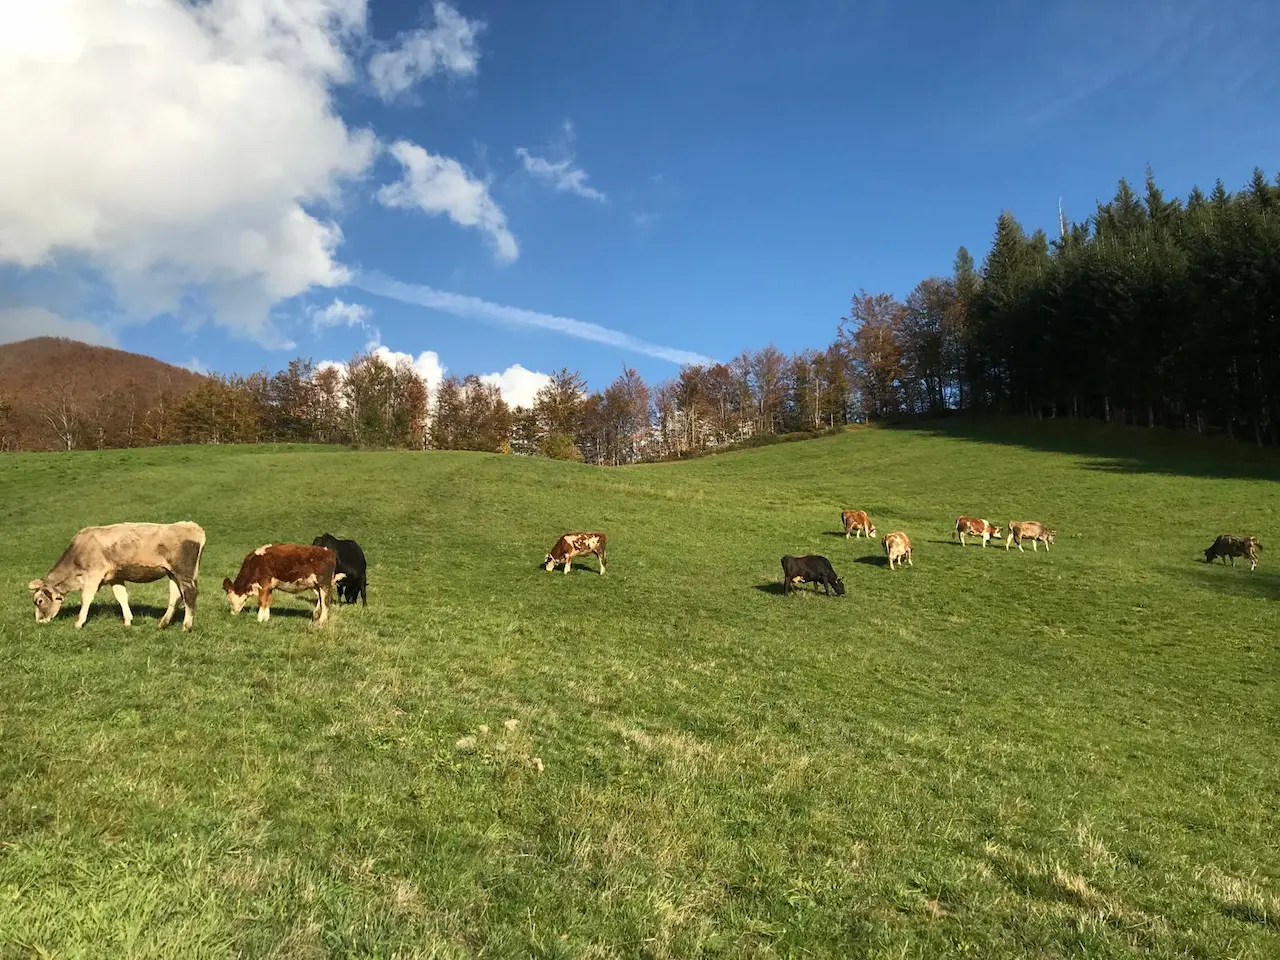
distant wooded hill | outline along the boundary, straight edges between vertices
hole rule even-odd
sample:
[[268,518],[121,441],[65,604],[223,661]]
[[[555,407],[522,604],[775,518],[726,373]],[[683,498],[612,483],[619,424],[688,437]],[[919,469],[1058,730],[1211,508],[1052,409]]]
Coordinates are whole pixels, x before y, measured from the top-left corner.
[[206,377],[145,355],[55,337],[38,337],[0,346],[0,449],[42,450],[105,446],[131,446],[155,442],[156,417],[178,406]]

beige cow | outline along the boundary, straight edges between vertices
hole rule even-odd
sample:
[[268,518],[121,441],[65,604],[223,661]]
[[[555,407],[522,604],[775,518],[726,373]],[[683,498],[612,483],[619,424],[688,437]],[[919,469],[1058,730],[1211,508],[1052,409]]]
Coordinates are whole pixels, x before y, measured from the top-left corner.
[[169,607],[157,626],[162,629],[171,622],[180,598],[185,606],[183,630],[191,630],[198,591],[198,569],[206,537],[202,528],[193,521],[171,523],[129,522],[83,528],[74,537],[54,567],[41,579],[32,580],[27,586],[33,595],[36,622],[43,623],[51,620],[58,614],[67,593],[81,591],[81,608],[75,626],[78,630],[84,626],[93,598],[102,584],[109,585],[121,609],[125,625],[130,627],[133,617],[124,583],[151,583],[165,577],[169,579]]
[[913,566],[911,542],[905,533],[901,531],[897,531],[887,534],[882,540],[882,545],[889,559],[889,568],[894,569],[895,559],[899,567],[904,557],[908,564]]
[[1045,542],[1047,551],[1054,542],[1055,534],[1038,521],[1015,521],[1008,524],[1008,535],[1006,541],[1006,551],[1011,545],[1016,543],[1023,553],[1022,540],[1030,540],[1033,544],[1033,551],[1038,551],[1038,542]]

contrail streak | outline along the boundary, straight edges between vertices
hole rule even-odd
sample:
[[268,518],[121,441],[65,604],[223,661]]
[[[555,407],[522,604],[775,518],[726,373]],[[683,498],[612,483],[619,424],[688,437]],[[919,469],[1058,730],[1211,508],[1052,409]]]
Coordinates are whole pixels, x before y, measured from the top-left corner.
[[398,281],[378,272],[355,271],[348,285],[378,296],[447,313],[454,316],[550,330],[581,339],[606,344],[659,358],[680,365],[692,364],[711,365],[716,360],[694,352],[650,343],[623,332],[579,320],[486,301],[476,297],[442,291],[429,286]]

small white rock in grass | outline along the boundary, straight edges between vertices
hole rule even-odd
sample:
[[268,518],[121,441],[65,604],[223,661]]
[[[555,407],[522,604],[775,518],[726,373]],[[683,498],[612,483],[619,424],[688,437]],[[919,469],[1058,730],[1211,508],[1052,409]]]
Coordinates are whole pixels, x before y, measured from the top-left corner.
[[476,738],[473,736],[465,736],[456,741],[456,748],[463,750],[468,750],[473,749],[476,745]]
[[540,757],[532,757],[532,764],[539,774],[544,771],[544,764]]
[[485,724],[481,724],[478,729],[478,732],[482,735],[487,735],[489,732],[489,727]]
[[515,718],[511,718],[503,722],[505,729],[509,731],[514,731],[520,722]]

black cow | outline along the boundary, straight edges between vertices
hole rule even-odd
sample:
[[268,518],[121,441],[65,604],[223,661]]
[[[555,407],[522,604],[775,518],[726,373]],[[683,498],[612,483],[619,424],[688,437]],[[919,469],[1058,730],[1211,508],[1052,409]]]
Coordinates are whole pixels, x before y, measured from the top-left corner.
[[1218,536],[1212,545],[1204,551],[1205,563],[1211,563],[1218,557],[1222,557],[1225,565],[1229,556],[1233,566],[1235,557],[1246,557],[1250,562],[1252,571],[1257,566],[1258,558],[1258,551],[1262,548],[1255,537],[1240,537],[1224,534]]
[[833,588],[837,596],[843,596],[845,592],[843,581],[835,572],[827,558],[819,555],[810,555],[799,557],[787,555],[781,558],[783,573],[783,593],[789,593],[797,583],[809,582],[823,585],[825,593],[829,596]]
[[337,539],[327,532],[313,540],[313,546],[327,547],[337,555],[336,573],[345,575],[337,584],[337,592],[343,602],[354,603],[358,595],[362,605],[367,606],[366,558],[360,546],[353,540]]

